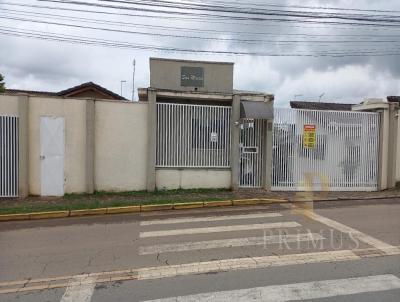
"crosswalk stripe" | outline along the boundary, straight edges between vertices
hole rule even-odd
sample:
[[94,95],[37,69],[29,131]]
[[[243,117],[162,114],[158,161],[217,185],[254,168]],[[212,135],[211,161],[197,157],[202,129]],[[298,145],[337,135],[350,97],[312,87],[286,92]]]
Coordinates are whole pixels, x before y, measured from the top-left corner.
[[[373,257],[382,257],[382,253],[376,253],[376,248],[366,248],[368,249],[331,251],[296,254],[240,258],[236,258],[181,264],[151,267],[135,268],[116,271],[109,271],[70,276],[63,276],[50,278],[28,279],[14,281],[0,282],[0,294],[18,293],[41,290],[46,290],[58,288],[64,288],[73,285],[67,281],[82,276],[96,278],[96,283],[104,283],[121,281],[142,280],[147,280],[189,275],[252,269],[260,269],[293,265],[302,265],[316,263],[333,263],[358,260]],[[400,255],[400,246],[395,246],[386,251],[392,255]]]
[[374,247],[383,251],[390,250],[393,246],[377,239],[373,237],[359,231],[355,229],[338,222],[320,215],[310,211],[300,211],[303,215],[337,230],[344,233],[350,234],[353,238],[357,239]]
[[62,297],[60,302],[88,302],[90,301],[94,291],[96,283],[96,277],[86,276],[75,276],[69,283],[63,296]]
[[184,302],[191,301],[204,302],[208,301],[219,302],[228,302],[232,301],[239,302],[245,302],[249,301],[260,302],[277,302],[296,301],[314,299],[318,299],[341,296],[399,289],[400,287],[400,279],[393,275],[379,275],[372,276],[342,279],[318,281],[303,283],[299,283],[283,285],[277,285],[262,287],[229,291],[225,291],[177,297],[152,300],[146,302]]
[[174,224],[184,223],[197,222],[211,222],[215,221],[234,220],[246,219],[265,218],[281,217],[283,215],[279,213],[253,213],[255,214],[232,215],[219,216],[199,217],[191,217],[179,218],[163,219],[143,221],[139,224],[143,226],[151,225]]
[[281,243],[285,243],[309,241],[315,241],[325,239],[320,234],[314,233],[304,233],[302,234],[287,234],[258,237],[237,238],[231,239],[215,240],[169,244],[165,244],[141,247],[140,246],[139,253],[141,255],[146,255],[171,252],[177,252],[197,250],[201,250],[217,248],[236,247],[251,246]]
[[232,212],[244,212],[248,211],[251,212],[263,210],[267,210],[271,207],[267,205],[263,205],[261,206],[251,206],[229,207],[202,208],[198,209],[190,209],[182,211],[183,212],[177,211],[172,211],[174,212],[166,211],[144,212],[140,212],[140,216],[145,217],[167,216],[174,215],[180,215],[184,216],[188,214],[205,214],[210,213],[211,210],[213,214],[219,213]]
[[264,229],[281,228],[286,228],[297,227],[302,226],[296,222],[277,222],[275,223],[254,224],[246,225],[237,225],[225,226],[211,227],[195,228],[181,229],[165,230],[142,232],[140,234],[140,238],[156,237],[165,236],[183,235],[194,234],[199,234],[221,232],[239,231],[250,230]]
[[324,263],[344,261],[358,260],[362,258],[349,250],[341,250],[339,251],[319,252],[298,254],[294,254],[275,256],[266,256],[246,258],[235,258],[192,263],[152,267],[150,268],[142,268],[137,270],[138,280],[142,280],[164,278],[204,273],[230,271],[245,269],[257,269],[293,265],[315,263]]

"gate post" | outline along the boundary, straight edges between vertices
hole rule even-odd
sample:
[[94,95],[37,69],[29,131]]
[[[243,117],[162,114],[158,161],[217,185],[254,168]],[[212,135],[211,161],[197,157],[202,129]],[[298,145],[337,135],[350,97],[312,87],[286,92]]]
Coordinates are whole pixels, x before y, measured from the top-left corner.
[[19,184],[18,193],[19,197],[27,197],[29,194],[29,95],[22,95],[22,94],[18,96],[18,114],[19,118],[18,133],[18,186]]
[[148,88],[148,111],[147,120],[148,118],[147,125],[148,129],[147,134],[148,135],[147,140],[148,155],[147,162],[147,191],[151,192],[155,191],[156,185],[156,173],[155,169],[156,153],[156,138],[157,132],[156,134],[157,124],[156,126],[157,121],[156,117],[157,113],[156,104],[157,93],[155,89]]
[[397,146],[396,142],[397,138],[396,112],[398,108],[398,104],[384,101],[380,99],[366,99],[364,102],[358,105],[354,105],[352,108],[353,111],[363,111],[378,112],[380,113],[379,134],[379,138],[378,169],[378,190],[384,190],[396,187],[396,160]]
[[232,104],[231,130],[231,155],[230,159],[231,171],[231,187],[233,190],[237,190],[239,186],[239,176],[240,146],[240,129],[239,125],[240,117],[240,95],[233,95]]
[[263,150],[264,154],[263,173],[264,173],[263,177],[264,181],[264,189],[268,191],[271,191],[272,181],[272,170],[273,164],[272,160],[273,146],[273,120],[266,120],[266,123],[264,135],[264,141],[265,141]]

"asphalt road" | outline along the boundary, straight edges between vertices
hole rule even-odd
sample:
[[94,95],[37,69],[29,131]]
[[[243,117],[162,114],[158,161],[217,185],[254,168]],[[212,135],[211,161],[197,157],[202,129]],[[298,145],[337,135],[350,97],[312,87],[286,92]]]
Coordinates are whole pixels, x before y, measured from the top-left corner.
[[6,222],[0,224],[0,301],[154,301],[396,301],[400,301],[400,199],[393,200],[341,201],[314,204],[314,211],[280,205],[190,210],[36,221]]

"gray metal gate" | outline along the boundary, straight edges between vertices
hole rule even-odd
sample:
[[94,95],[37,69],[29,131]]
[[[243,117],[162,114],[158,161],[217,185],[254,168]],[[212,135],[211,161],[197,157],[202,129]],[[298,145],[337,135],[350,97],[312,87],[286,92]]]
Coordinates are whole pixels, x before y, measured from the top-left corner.
[[370,191],[377,190],[378,172],[379,126],[379,113],[303,110],[279,108],[275,109],[273,137],[273,163],[272,190],[283,190],[300,191],[312,189],[318,191],[324,190],[343,191]]
[[18,117],[10,116],[0,116],[0,197],[18,197],[18,125]]
[[239,185],[241,187],[263,187],[263,168],[264,130],[265,121],[257,119],[243,119],[240,125],[240,162]]

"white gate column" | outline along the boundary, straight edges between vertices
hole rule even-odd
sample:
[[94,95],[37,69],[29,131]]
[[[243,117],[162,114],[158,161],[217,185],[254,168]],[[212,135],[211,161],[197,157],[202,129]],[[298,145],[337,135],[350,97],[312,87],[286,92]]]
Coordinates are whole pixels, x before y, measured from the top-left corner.
[[381,115],[380,125],[379,150],[378,159],[379,161],[378,190],[383,190],[393,188],[396,186],[396,178],[397,142],[397,122],[396,115],[399,105],[395,103],[387,102],[381,99],[366,99],[364,102],[358,105],[354,105],[352,108],[353,111],[360,111],[379,112]]

